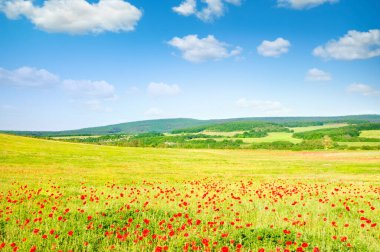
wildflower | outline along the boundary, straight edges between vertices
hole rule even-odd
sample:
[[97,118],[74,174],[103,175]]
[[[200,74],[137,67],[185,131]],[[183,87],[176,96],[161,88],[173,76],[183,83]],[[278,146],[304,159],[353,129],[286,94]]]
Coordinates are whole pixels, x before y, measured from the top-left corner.
[[290,234],[292,232],[290,231],[285,229],[284,231],[283,229],[283,233],[286,234]]
[[226,246],[225,246],[221,248],[221,252],[228,252],[229,250],[230,249]]

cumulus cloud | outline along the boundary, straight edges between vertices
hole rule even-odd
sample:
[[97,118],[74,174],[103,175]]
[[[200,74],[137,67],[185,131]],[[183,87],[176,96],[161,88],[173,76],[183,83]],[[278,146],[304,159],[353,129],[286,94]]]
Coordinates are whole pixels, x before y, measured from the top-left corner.
[[148,86],[147,90],[150,95],[155,96],[172,96],[177,95],[182,92],[179,86],[175,84],[173,85],[162,83],[151,82]]
[[179,6],[175,7],[174,7],[171,9],[181,15],[186,16],[188,16],[196,13],[196,0],[184,0]]
[[70,94],[74,96],[81,97],[95,98],[104,99],[112,99],[116,97],[115,92],[114,86],[105,81],[77,80],[64,80],[62,83],[64,90],[68,92]]
[[374,57],[380,56],[380,29],[374,29],[367,32],[362,32],[354,30],[348,31],[348,33],[337,41],[333,39],[323,46],[319,46],[313,50],[313,55],[319,57],[327,59],[346,60],[351,60],[366,59]]
[[305,78],[308,81],[330,81],[332,79],[330,74],[326,72],[316,68],[311,68],[313,69],[309,69]]
[[19,86],[36,87],[46,86],[48,85],[57,84],[59,81],[59,77],[51,73],[44,69],[39,69],[26,66],[13,70],[7,70],[0,67],[0,84]]
[[278,57],[283,54],[288,52],[291,45],[289,41],[282,38],[277,38],[276,40],[272,41],[264,40],[257,48],[257,52],[261,55],[267,57]]
[[277,0],[277,3],[279,7],[282,7],[296,9],[300,10],[301,9],[308,9],[313,8],[326,3],[330,3],[331,4],[339,2],[339,0]]
[[149,117],[161,117],[165,115],[164,111],[161,109],[154,107],[149,108],[147,111],[146,110],[144,114]]
[[182,52],[182,57],[186,60],[193,62],[200,62],[208,60],[218,60],[230,57],[239,55],[242,50],[240,47],[236,47],[233,49],[229,49],[230,47],[229,45],[223,42],[217,40],[213,35],[209,35],[204,38],[198,38],[198,35],[188,35],[182,38],[175,37],[167,43],[176,48]]
[[207,22],[212,21],[216,18],[223,16],[227,7],[225,5],[230,4],[237,6],[241,4],[241,0],[201,0],[206,5],[202,8],[198,9],[197,6],[197,0],[184,0],[179,6],[173,7],[173,11],[181,15],[186,16],[194,15],[201,20]]
[[7,17],[11,19],[16,19],[23,16],[30,20],[38,29],[49,32],[76,34],[97,33],[108,31],[113,32],[132,31],[143,14],[139,9],[127,2],[122,0],[100,0],[96,3],[90,3],[85,0],[45,0],[42,6],[34,5],[33,0],[9,0],[0,2],[0,11],[4,12]]
[[347,88],[347,91],[351,93],[356,93],[360,94],[364,96],[380,96],[380,90],[368,85],[360,83],[352,83],[354,84],[350,84]]
[[245,98],[240,98],[236,103],[237,106],[241,108],[246,108],[251,110],[259,114],[268,115],[272,115],[285,114],[290,112],[290,109],[289,109],[281,103],[277,101],[272,101],[266,100],[268,101],[258,100],[249,100]]
[[25,66],[14,70],[7,70],[0,67],[0,84],[34,88],[53,87],[63,91],[72,97],[78,102],[91,110],[110,112],[109,108],[102,106],[102,103],[107,100],[115,99],[116,95],[114,86],[105,81],[79,80],[71,80],[69,79],[63,80],[58,76],[44,69],[39,69]]
[[61,86],[64,91],[73,98],[73,102],[85,107],[86,109],[97,112],[112,112],[112,109],[106,105],[106,102],[112,100],[116,99],[115,89],[114,86],[103,80],[99,81],[85,80],[64,80],[61,82]]

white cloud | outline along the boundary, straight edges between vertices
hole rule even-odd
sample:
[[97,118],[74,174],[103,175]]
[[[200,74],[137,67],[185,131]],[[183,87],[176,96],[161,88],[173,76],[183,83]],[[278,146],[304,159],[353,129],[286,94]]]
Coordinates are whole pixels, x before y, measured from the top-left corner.
[[291,45],[289,41],[282,38],[277,38],[276,40],[272,41],[264,40],[257,48],[257,52],[261,55],[267,57],[279,57],[280,55],[288,52]]
[[105,81],[79,80],[62,80],[59,76],[52,73],[44,69],[39,69],[31,67],[24,66],[14,70],[7,70],[0,67],[0,84],[17,86],[32,87],[42,87],[52,85],[55,87],[62,87],[64,91],[68,92],[70,94],[78,97],[82,97],[106,99],[116,98],[114,86]]
[[61,84],[63,90],[68,94],[74,98],[73,102],[85,107],[86,109],[97,112],[112,112],[112,108],[108,107],[105,102],[116,99],[115,89],[114,86],[105,81],[77,80],[63,80]]
[[0,11],[4,12],[8,18],[15,19],[24,16],[30,20],[37,28],[49,32],[53,32],[74,34],[97,33],[108,31],[113,32],[128,31],[132,31],[142,16],[142,12],[134,6],[129,3],[122,0],[100,0],[96,3],[90,3],[85,0],[45,0],[42,6],[34,5],[32,0],[11,0],[0,3]]
[[330,3],[331,4],[339,2],[339,0],[277,0],[277,3],[279,7],[283,7],[296,9],[300,10],[301,9],[308,9],[313,8],[326,3]]
[[241,108],[245,108],[249,109],[258,114],[263,115],[272,115],[285,114],[290,112],[290,110],[281,103],[277,101],[272,101],[266,100],[268,101],[258,100],[249,100],[245,98],[240,98],[236,103],[237,106]]
[[305,78],[308,81],[330,81],[332,79],[330,73],[328,73],[319,69],[315,68],[311,68],[313,69],[309,69]]
[[359,83],[353,83],[347,87],[347,91],[351,93],[358,93],[365,96],[380,96],[380,90],[377,89],[365,84]]
[[164,111],[160,109],[155,107],[152,107],[150,108],[144,113],[146,116],[155,118],[157,117],[161,117],[165,115]]
[[110,108],[103,106],[103,101],[114,99],[116,98],[115,90],[114,86],[105,81],[79,80],[63,80],[58,76],[44,69],[39,69],[25,66],[14,70],[7,70],[0,67],[0,84],[18,86],[40,88],[50,86],[62,90],[73,97],[75,97],[73,101],[83,105],[90,110],[110,112]]
[[115,92],[114,86],[105,81],[78,80],[64,80],[62,83],[64,90],[68,92],[70,94],[74,96],[81,97],[93,98],[106,99],[112,99],[116,97]]
[[236,6],[241,4],[241,0],[201,0],[206,5],[198,11],[197,6],[197,0],[184,0],[179,6],[171,8],[176,12],[181,15],[186,16],[194,15],[201,20],[207,22],[212,21],[216,18],[223,16],[225,12],[227,4],[237,5]]
[[196,13],[196,0],[184,0],[179,6],[171,8],[174,10],[172,11],[174,11],[181,15],[186,16],[188,16]]
[[339,41],[333,40],[329,41],[325,46],[319,46],[313,50],[313,55],[319,57],[327,59],[346,60],[368,59],[373,57],[380,56],[380,30],[374,29],[367,32],[362,32],[354,30],[349,31],[346,35],[338,40]]
[[25,66],[14,70],[7,70],[0,67],[0,84],[19,86],[36,87],[46,86],[59,83],[59,77],[51,73],[44,69],[39,69]]
[[151,82],[148,86],[147,90],[150,95],[155,96],[172,96],[177,95],[182,92],[179,86],[175,84],[173,85],[162,83]]
[[221,59],[239,55],[242,50],[239,46],[231,50],[229,49],[229,45],[223,42],[217,40],[213,35],[209,35],[204,38],[198,38],[198,35],[188,35],[182,38],[175,37],[167,43],[178,49],[182,52],[182,57],[186,60],[193,62],[200,62],[208,60],[219,60]]

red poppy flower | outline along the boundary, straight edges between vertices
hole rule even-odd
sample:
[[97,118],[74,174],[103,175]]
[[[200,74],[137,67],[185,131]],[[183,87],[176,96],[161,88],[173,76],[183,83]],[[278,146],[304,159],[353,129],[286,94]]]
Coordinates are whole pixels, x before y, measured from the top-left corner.
[[228,252],[229,250],[230,249],[226,246],[225,246],[221,248],[221,252]]

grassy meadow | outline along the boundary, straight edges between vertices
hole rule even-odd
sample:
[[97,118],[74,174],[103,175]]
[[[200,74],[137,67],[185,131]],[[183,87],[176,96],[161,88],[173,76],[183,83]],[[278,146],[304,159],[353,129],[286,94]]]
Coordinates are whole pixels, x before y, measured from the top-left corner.
[[322,129],[337,128],[347,126],[349,125],[346,123],[327,123],[327,124],[315,126],[297,127],[293,127],[291,128],[295,133],[309,131]]
[[299,143],[303,141],[300,139],[294,138],[292,135],[292,133],[282,132],[272,132],[268,133],[268,136],[260,138],[248,138],[243,140],[248,142],[246,143],[260,143],[267,142],[284,141],[288,141],[292,143]]
[[365,130],[367,131],[362,131],[360,135],[361,137],[372,138],[380,139],[380,130]]
[[219,150],[207,150],[116,147],[62,142],[0,134],[0,250],[9,251],[219,251],[380,251],[380,151],[319,151]]
[[[293,137],[293,133],[285,132],[270,132],[267,136],[263,137],[253,138],[246,138],[240,139],[245,143],[269,143],[277,141],[288,141],[295,144],[302,142],[302,139],[298,139]],[[323,129],[327,129],[343,127],[349,125],[346,123],[327,123],[327,124],[315,126],[295,127],[288,128],[295,133]],[[216,141],[233,140],[240,140],[238,138],[234,138],[235,135],[244,133],[244,131],[220,132],[206,131],[200,133],[211,136],[224,136],[221,138],[215,138]],[[371,130],[363,132],[363,137],[369,135],[373,137],[379,137],[380,131],[374,132]],[[362,143],[352,146],[361,146],[364,144]],[[377,145],[380,143],[376,143],[373,145]]]
[[290,122],[281,124],[253,121],[234,121],[174,130],[170,132],[148,132],[132,134],[123,133],[100,135],[79,135],[57,136],[45,136],[41,133],[32,133],[37,137],[75,143],[84,143],[113,146],[134,147],[151,147],[168,148],[191,149],[245,149],[278,150],[322,150],[326,149],[345,150],[380,150],[380,123],[360,122],[356,124],[351,124],[342,122],[338,123],[306,122]]
[[223,138],[216,138],[213,140],[218,141],[233,140],[231,141],[242,140],[244,144],[245,143],[251,144],[252,143],[269,143],[277,141],[288,141],[292,143],[299,143],[303,141],[301,139],[293,138],[292,133],[280,132],[270,132],[272,133],[268,133],[268,136],[257,138],[237,138],[231,137],[227,138],[221,137]]
[[379,146],[380,144],[380,142],[338,142],[338,144],[343,145],[350,146],[348,147],[353,147],[370,146]]

